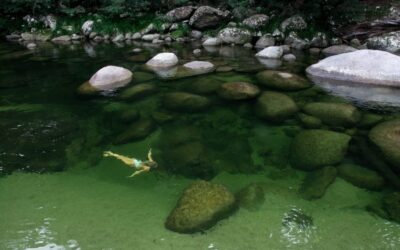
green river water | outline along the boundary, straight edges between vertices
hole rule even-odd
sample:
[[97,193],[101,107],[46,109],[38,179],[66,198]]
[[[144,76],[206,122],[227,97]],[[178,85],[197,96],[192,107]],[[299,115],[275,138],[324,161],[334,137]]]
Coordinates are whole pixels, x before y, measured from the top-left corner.
[[[233,71],[216,73],[170,81],[161,80],[143,68],[143,64],[152,56],[163,50],[176,52],[182,63],[196,59],[192,55],[193,45],[174,45],[170,47],[144,46],[142,53],[135,55],[128,53],[138,45],[130,44],[119,46],[111,44],[96,45],[40,45],[35,51],[28,51],[18,44],[0,43],[0,249],[78,249],[199,250],[204,249],[225,250],[302,249],[335,250],[400,249],[400,225],[377,216],[364,209],[367,205],[380,199],[385,191],[375,192],[359,188],[338,177],[321,199],[307,201],[297,194],[306,172],[292,169],[288,162],[289,147],[293,137],[302,128],[294,118],[280,124],[268,123],[257,118],[253,113],[254,101],[230,102],[222,100],[212,92],[214,84],[238,81],[257,83],[254,72],[265,67],[254,59],[254,51],[239,48],[223,47],[203,52],[200,60],[209,60],[217,65],[233,67]],[[250,183],[260,183],[265,189],[265,202],[256,212],[242,209],[203,233],[181,234],[167,230],[164,226],[165,221],[186,185],[199,178],[226,185],[234,193]],[[134,84],[142,82],[155,84],[158,92],[136,100],[120,100],[120,90],[92,98],[83,97],[77,94],[78,87],[102,67],[110,64],[124,67],[134,71]],[[165,111],[160,102],[161,95],[174,91],[185,91],[208,96],[214,104],[205,112],[187,113]],[[113,143],[118,136],[130,126],[120,118],[122,111],[136,109],[143,118],[159,117],[153,132],[145,138],[122,144]],[[102,151],[109,150],[141,159],[145,158],[149,148],[153,149],[155,158],[159,163],[159,169],[129,179],[132,170],[116,160],[102,157]],[[190,143],[201,144],[205,149],[199,164],[208,168],[185,168],[194,147],[177,147],[170,142],[183,134]],[[340,100],[340,98],[315,87],[311,90],[290,94],[299,104],[311,101]],[[389,115],[397,115],[396,103],[374,102],[372,106],[357,99],[353,102],[365,112]],[[319,58],[298,54],[298,62],[279,66],[282,71],[303,74],[305,68]],[[283,221],[291,211],[300,211],[312,218],[312,224],[305,227]],[[345,161],[353,161],[355,157],[350,150]],[[202,84],[209,87],[198,88]]]

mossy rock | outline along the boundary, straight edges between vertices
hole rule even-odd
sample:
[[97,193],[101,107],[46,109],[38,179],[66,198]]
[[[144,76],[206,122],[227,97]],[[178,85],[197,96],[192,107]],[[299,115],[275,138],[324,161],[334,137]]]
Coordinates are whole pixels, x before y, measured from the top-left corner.
[[85,82],[78,87],[77,91],[78,95],[83,96],[94,96],[99,95],[99,94],[101,91],[93,86],[88,82]]
[[292,166],[304,170],[314,170],[326,166],[339,164],[343,159],[347,151],[349,142],[351,137],[345,134],[341,133],[324,130],[316,130],[306,130],[299,133],[294,139],[290,148],[290,162]]
[[211,94],[217,91],[223,83],[222,81],[215,79],[207,77],[205,77],[192,81],[184,86],[185,90],[197,94]]
[[337,175],[337,169],[331,166],[327,166],[323,168],[309,173],[308,173],[303,182],[299,190],[300,194],[304,199],[309,200],[318,199],[322,197],[325,193],[327,189],[334,181]]
[[259,209],[264,202],[265,200],[265,195],[263,187],[259,184],[254,183],[247,186],[240,190],[236,195],[237,200],[240,207],[242,207],[251,211],[255,211]]
[[291,73],[269,70],[264,71],[260,72],[256,75],[259,83],[267,87],[279,90],[288,91],[293,91],[302,90],[311,87],[312,85],[307,79],[297,75]]
[[400,170],[400,119],[394,120],[381,123],[376,126],[371,130],[369,134],[369,138],[382,152],[386,160],[399,170]]
[[117,135],[113,143],[117,145],[119,144],[123,144],[131,142],[142,139],[146,137],[153,132],[156,128],[155,123],[150,119],[142,119],[140,120],[135,122],[126,129],[127,130],[121,133],[122,134]]
[[363,167],[357,165],[351,164],[343,164],[338,166],[338,170],[339,176],[349,182],[358,187],[367,189],[372,190],[380,190],[384,187],[385,183],[384,178],[375,171],[367,169]]
[[123,110],[119,115],[119,118],[122,122],[126,123],[130,123],[135,121],[139,119],[140,117],[140,113],[135,109],[125,109],[127,110]]
[[385,196],[383,199],[383,207],[386,212],[387,212],[388,216],[390,219],[399,223],[400,223],[400,192],[395,192]]
[[227,217],[235,211],[237,207],[234,195],[224,186],[219,184],[215,184],[205,181],[196,181],[186,188],[177,203],[175,207],[169,215],[165,223],[166,228],[173,231],[181,233],[191,233],[200,232],[209,229],[222,219]]
[[308,115],[303,113],[299,113],[297,116],[303,127],[310,129],[316,129],[321,127],[322,126],[322,122],[320,119],[313,116]]
[[356,125],[360,120],[362,116],[361,112],[357,108],[352,105],[343,103],[333,103],[317,102],[312,103],[308,103],[303,107],[303,111],[308,114],[316,117],[322,120],[322,122],[328,125],[340,127],[352,127]]
[[358,122],[358,127],[363,128],[370,128],[374,126],[383,121],[383,116],[371,113],[364,113],[359,123]]
[[281,122],[289,118],[295,114],[298,110],[296,103],[292,99],[292,98],[284,94],[278,92],[270,91],[266,91],[261,94],[257,100],[255,107],[255,112],[257,116],[263,119],[274,122]]
[[202,111],[206,109],[210,106],[211,103],[209,99],[205,97],[198,95],[182,92],[174,92],[172,93],[168,93],[163,96],[163,105],[168,109],[176,111],[191,112]]

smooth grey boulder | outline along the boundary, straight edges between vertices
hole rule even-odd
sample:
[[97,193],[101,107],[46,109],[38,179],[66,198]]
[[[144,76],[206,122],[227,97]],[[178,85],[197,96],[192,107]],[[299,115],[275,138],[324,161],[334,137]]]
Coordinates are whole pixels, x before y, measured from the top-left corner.
[[251,32],[246,29],[231,27],[230,27],[222,29],[218,34],[218,38],[224,43],[231,44],[237,44],[241,45],[251,41]]
[[193,233],[203,231],[215,225],[217,222],[233,213],[237,208],[235,197],[225,186],[204,181],[196,181],[186,188],[177,203],[175,207],[169,215],[165,223],[166,228],[173,231],[181,233]]
[[335,55],[352,52],[357,51],[357,49],[353,47],[346,45],[335,45],[328,47],[322,50],[322,53],[326,56],[330,56]]
[[96,89],[101,90],[107,90],[116,88],[124,86],[128,84],[132,79],[133,75],[131,71],[122,67],[114,66],[110,65],[105,67],[104,67],[99,70],[90,78],[89,83],[90,85]]
[[146,63],[146,65],[152,68],[169,68],[175,66],[179,61],[177,57],[174,53],[164,52],[165,53],[160,53],[155,56]]
[[222,40],[219,38],[211,37],[209,38],[208,38],[204,41],[202,45],[205,46],[218,46],[222,44]]
[[255,14],[257,15],[253,15],[243,20],[243,25],[253,29],[257,29],[267,24],[269,20],[269,18],[267,15],[263,14]]
[[191,61],[193,62],[189,62],[183,65],[183,68],[192,72],[194,74],[192,75],[200,74],[204,74],[209,73],[215,70],[215,66],[211,63],[207,61]]
[[174,9],[170,11],[165,15],[168,21],[173,22],[181,21],[184,20],[189,19],[195,9],[195,7],[191,6],[182,6],[184,7],[179,7]]
[[255,55],[258,57],[268,59],[278,59],[282,57],[283,53],[283,48],[279,46],[271,46],[262,50]]
[[222,11],[218,9],[208,6],[200,6],[196,10],[191,17],[189,21],[189,25],[197,29],[202,30],[209,28],[212,28],[218,26],[222,21],[227,19],[230,15],[230,11]]
[[340,83],[340,82],[356,84],[371,84],[383,86],[387,86],[400,87],[400,57],[387,52],[375,50],[359,50],[357,51],[338,55],[329,57],[322,60],[316,64],[309,66],[306,70],[308,77],[315,82],[323,84],[331,81]]

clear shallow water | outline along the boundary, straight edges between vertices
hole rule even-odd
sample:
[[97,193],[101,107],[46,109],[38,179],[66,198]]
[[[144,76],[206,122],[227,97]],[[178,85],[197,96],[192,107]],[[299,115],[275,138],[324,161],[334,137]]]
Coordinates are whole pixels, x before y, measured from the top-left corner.
[[[159,90],[156,94],[134,101],[120,101],[118,92],[108,93],[102,97],[90,99],[79,97],[76,92],[79,85],[87,80],[98,69],[108,64],[123,66],[137,72],[144,72],[142,65],[149,57],[162,49],[150,46],[142,55],[128,55],[133,45],[118,47],[111,45],[91,46],[48,46],[29,54],[17,45],[0,44],[0,105],[1,146],[0,172],[4,175],[0,180],[0,249],[258,249],[398,249],[400,245],[400,226],[377,217],[365,211],[366,205],[380,198],[381,193],[358,189],[338,177],[322,199],[311,201],[303,200],[297,193],[305,173],[290,168],[287,161],[288,149],[293,134],[300,129],[295,121],[289,121],[281,125],[269,124],[254,117],[252,110],[253,101],[236,103],[222,101],[212,94],[207,94],[214,102],[213,107],[205,113],[173,114],[174,121],[157,125],[157,130],[145,139],[116,146],[111,143],[129,125],[119,121],[117,114],[126,108],[135,108],[145,117],[156,112],[166,113],[158,101],[163,93],[176,90],[199,92],[195,87],[196,83],[238,81],[255,82],[254,73],[219,73],[174,81],[161,81],[148,74],[141,80],[156,84]],[[266,189],[266,201],[256,213],[242,209],[203,234],[185,235],[170,232],[164,228],[164,222],[183,190],[192,180],[187,177],[202,177],[228,186],[231,191],[237,191],[248,183],[260,182]],[[156,159],[160,160],[161,169],[133,179],[125,178],[133,172],[113,159],[101,159],[102,150],[110,150],[144,159],[149,147],[154,149]],[[200,166],[213,165],[212,169],[184,169],[185,158],[181,153],[172,166],[165,152],[170,153],[171,136],[186,134],[183,139],[206,146]],[[251,51],[224,47],[204,54],[202,59],[211,60],[217,64],[231,66],[239,71],[259,67]],[[304,91],[291,94],[299,104],[311,100],[338,100],[318,90],[317,95]],[[294,65],[282,65],[283,70],[301,73],[305,67],[315,59],[299,55],[300,61]],[[287,222],[287,217],[293,211],[301,211],[312,218],[312,223],[299,224]],[[183,61],[193,60],[190,49],[176,46],[168,49],[176,52]]]

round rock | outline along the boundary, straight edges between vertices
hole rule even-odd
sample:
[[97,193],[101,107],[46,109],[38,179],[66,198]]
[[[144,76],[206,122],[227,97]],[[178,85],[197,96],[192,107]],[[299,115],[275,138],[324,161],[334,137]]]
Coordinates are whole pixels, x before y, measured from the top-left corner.
[[160,53],[155,56],[146,63],[147,66],[157,68],[167,68],[175,66],[178,62],[179,61],[177,57],[174,53],[169,53],[165,52],[167,53]]
[[102,68],[98,71],[90,78],[89,83],[90,85],[99,90],[108,90],[124,86],[128,84],[132,79],[132,72],[129,70],[122,67],[114,66],[110,65]]

